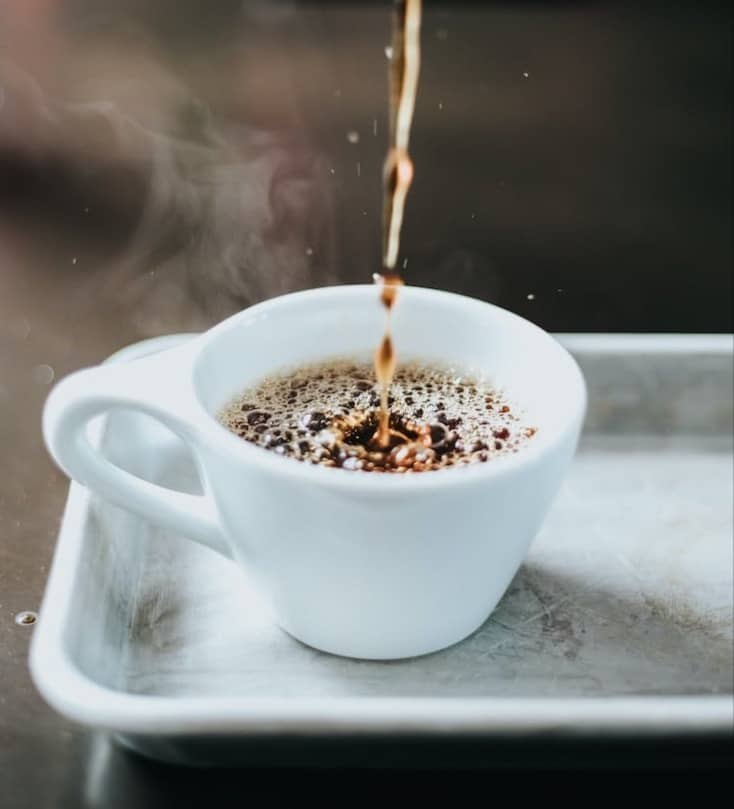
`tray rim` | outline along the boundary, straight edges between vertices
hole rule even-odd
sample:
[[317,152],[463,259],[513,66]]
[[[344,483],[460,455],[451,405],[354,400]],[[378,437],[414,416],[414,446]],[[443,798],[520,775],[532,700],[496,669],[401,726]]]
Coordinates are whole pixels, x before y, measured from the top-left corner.
[[[31,676],[39,692],[52,707],[71,720],[96,728],[144,736],[186,736],[195,734],[265,736],[287,733],[309,735],[440,735],[509,736],[542,734],[565,735],[608,735],[731,734],[734,729],[734,695],[567,697],[318,697],[167,697],[131,694],[99,685],[80,670],[65,649],[64,635],[72,603],[72,584],[82,550],[84,530],[92,499],[91,493],[78,483],[71,484],[37,625],[31,644],[29,660]],[[734,356],[734,335],[594,334],[577,333],[554,335],[574,354],[710,354]],[[168,348],[195,335],[177,334],[143,340],[114,353],[108,361],[121,361]]]

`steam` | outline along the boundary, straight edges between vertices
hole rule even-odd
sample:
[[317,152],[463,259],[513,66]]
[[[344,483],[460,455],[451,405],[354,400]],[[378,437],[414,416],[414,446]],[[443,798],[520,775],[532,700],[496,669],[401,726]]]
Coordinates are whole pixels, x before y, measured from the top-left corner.
[[[120,272],[132,280],[122,285],[137,311],[136,318],[154,331],[167,330],[171,322],[179,322],[188,315],[187,327],[202,328],[258,300],[331,280],[334,257],[333,219],[323,160],[287,137],[253,130],[239,131],[235,148],[218,133],[210,133],[206,144],[200,146],[157,136],[151,162],[151,180],[140,224],[121,264]],[[165,249],[166,237],[173,239],[174,245]],[[149,268],[142,276],[137,269]]]
[[[294,131],[268,131],[214,120],[204,105],[178,84],[169,108],[167,131],[154,130],[109,100],[78,104],[52,102],[31,78],[14,68],[12,81],[4,81],[22,118],[0,133],[0,148],[16,150],[19,159],[51,153],[81,175],[93,174],[96,194],[120,196],[136,207],[134,232],[112,265],[89,275],[84,293],[122,302],[142,335],[201,329],[250,304],[281,293],[335,281],[336,256],[333,207],[327,163]],[[21,122],[31,139],[18,137]],[[7,88],[4,96],[5,114],[9,103]]]

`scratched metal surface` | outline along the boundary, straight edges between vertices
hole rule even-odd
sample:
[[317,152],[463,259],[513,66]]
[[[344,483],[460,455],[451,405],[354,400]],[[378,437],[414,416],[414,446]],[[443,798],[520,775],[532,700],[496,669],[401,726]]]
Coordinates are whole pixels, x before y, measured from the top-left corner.
[[[625,355],[623,350],[602,355],[576,346],[590,389],[589,425],[577,459],[548,520],[499,607],[479,631],[458,646],[427,657],[389,663],[345,660],[306,648],[277,629],[240,570],[208,550],[152,528],[113,508],[97,503],[86,544],[74,611],[72,654],[88,678],[130,693],[175,696],[562,696],[718,694],[732,691],[732,556],[731,355],[704,352],[689,358],[659,352]],[[194,491],[198,483],[189,458],[177,440],[141,416],[117,415],[108,425],[106,450],[118,463],[164,484]]]

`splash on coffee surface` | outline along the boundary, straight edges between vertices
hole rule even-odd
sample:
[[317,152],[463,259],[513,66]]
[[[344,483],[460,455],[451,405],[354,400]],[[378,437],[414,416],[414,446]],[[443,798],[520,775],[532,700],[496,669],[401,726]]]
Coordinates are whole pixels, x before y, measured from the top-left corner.
[[380,413],[380,393],[373,367],[366,363],[332,361],[302,367],[288,374],[274,375],[247,390],[220,413],[219,421],[238,436],[265,449],[304,462],[353,471],[412,473],[445,469],[486,462],[498,456],[516,452],[536,433],[498,391],[447,366],[406,363],[395,372],[389,395],[389,436],[386,446],[377,440]]

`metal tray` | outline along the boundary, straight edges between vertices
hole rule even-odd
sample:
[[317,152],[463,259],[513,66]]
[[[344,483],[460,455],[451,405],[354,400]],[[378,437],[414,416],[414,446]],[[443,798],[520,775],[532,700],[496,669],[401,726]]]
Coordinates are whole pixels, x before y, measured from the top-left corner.
[[[421,658],[387,663],[346,660],[304,647],[276,628],[239,569],[206,549],[180,540],[96,498],[73,483],[31,653],[31,670],[38,688],[52,706],[75,721],[112,731],[122,743],[159,759],[195,764],[235,762],[242,745],[281,736],[447,738],[474,736],[495,739],[588,735],[730,733],[732,728],[732,341],[729,336],[560,336],[579,361],[589,384],[590,408],[581,448],[556,504],[521,569],[494,614],[478,632],[453,648]],[[139,476],[193,492],[199,486],[193,463],[178,439],[145,416],[117,412],[94,427],[109,458]],[[129,347],[113,358],[121,361],[165,348],[187,337],[174,335]]]

